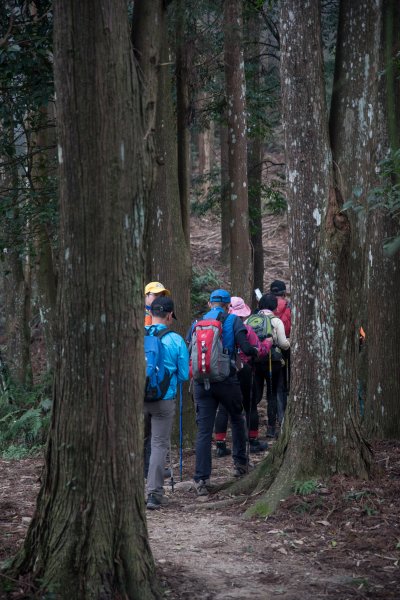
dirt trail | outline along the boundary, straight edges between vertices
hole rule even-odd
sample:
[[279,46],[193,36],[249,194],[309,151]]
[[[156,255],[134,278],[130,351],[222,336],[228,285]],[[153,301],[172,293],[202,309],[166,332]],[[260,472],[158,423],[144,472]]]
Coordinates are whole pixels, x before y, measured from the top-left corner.
[[[176,600],[234,600],[265,600],[280,598],[284,600],[321,599],[400,599],[400,443],[382,443],[376,448],[374,474],[370,483],[338,477],[318,485],[313,493],[305,497],[294,496],[283,502],[279,511],[268,519],[246,520],[242,516],[249,500],[245,498],[238,504],[207,510],[207,505],[219,499],[218,494],[208,499],[198,499],[190,487],[190,474],[193,469],[193,451],[186,455],[184,465],[184,483],[178,485],[173,494],[169,491],[170,505],[162,510],[148,513],[148,522],[151,545],[167,597]],[[227,457],[213,461],[213,481],[220,483],[230,477],[231,459]]]
[[[398,600],[400,596],[400,443],[386,442],[376,446],[374,469],[371,481],[365,482],[338,477],[318,484],[313,492],[306,496],[292,496],[282,503],[279,511],[268,519],[244,520],[242,516],[249,499],[242,499],[239,504],[209,510],[206,505],[221,498],[217,495],[199,500],[191,488],[194,455],[192,450],[185,452],[183,482],[177,484],[174,493],[167,489],[171,505],[158,511],[146,511],[150,540],[165,598],[177,600],[266,600],[278,598],[284,600],[323,599]],[[41,470],[41,459],[17,461],[0,461],[0,561],[13,555],[23,541],[34,509]],[[213,461],[213,480],[220,483],[230,477],[232,467],[230,457]],[[18,591],[12,599],[30,598]]]

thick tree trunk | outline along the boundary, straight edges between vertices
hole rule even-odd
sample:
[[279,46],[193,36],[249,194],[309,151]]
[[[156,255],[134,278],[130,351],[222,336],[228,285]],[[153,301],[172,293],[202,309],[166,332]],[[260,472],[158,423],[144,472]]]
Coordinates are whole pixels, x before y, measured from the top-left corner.
[[148,157],[143,147],[144,133],[138,82],[128,34],[126,3],[122,0],[72,0],[68,3],[58,0],[54,4],[55,78],[59,126],[60,200],[60,292],[58,298],[60,337],[57,353],[52,419],[44,476],[35,514],[23,548],[15,564],[20,573],[29,573],[60,598],[99,599],[113,598],[148,599],[157,597],[154,565],[149,547],[145,518],[142,451],[142,410],[144,378],[143,341],[143,274],[142,241],[145,190],[143,181],[151,181]]
[[[352,310],[345,302],[352,292],[353,279],[346,267],[350,259],[351,239],[350,223],[340,213],[340,201],[335,190],[326,114],[319,8],[317,3],[300,4],[295,0],[283,0],[281,19],[283,116],[285,140],[289,214],[290,254],[294,316],[292,332],[292,370],[291,395],[282,436],[272,455],[251,479],[260,489],[268,488],[266,495],[254,506],[252,512],[265,514],[275,509],[281,497],[293,490],[293,481],[342,473],[360,477],[368,477],[371,452],[360,434],[357,411],[355,366],[357,333]],[[361,135],[356,138],[358,145],[364,141]],[[362,37],[363,27],[357,32]]]
[[231,288],[234,293],[245,298],[249,298],[251,293],[253,273],[251,248],[249,238],[249,225],[247,163],[246,92],[242,40],[242,31],[243,25],[241,0],[224,0],[224,50],[229,146],[229,176],[231,213],[230,252]]
[[[250,224],[250,237],[253,254],[253,287],[263,290],[264,268],[264,259],[262,235],[261,193],[262,187],[263,146],[262,129],[259,122],[255,122],[253,129],[249,134],[247,156],[248,196]],[[261,19],[259,10],[252,10],[247,21],[247,33],[248,43],[246,48],[245,59],[248,71],[246,86],[255,95],[260,93],[260,74],[261,64],[260,59],[261,49],[260,45]],[[256,306],[255,294],[251,294],[253,308]]]
[[368,272],[369,287],[367,300],[368,304],[368,314],[366,330],[367,371],[365,409],[365,427],[368,435],[374,438],[400,439],[400,346],[398,342],[400,338],[400,321],[399,317],[400,295],[400,270],[397,256],[385,256],[383,248],[383,239],[397,234],[398,228],[391,216],[382,209],[377,209],[371,214],[368,241],[368,255],[369,259]]
[[[369,220],[367,258],[368,277],[367,302],[368,314],[365,328],[367,332],[366,345],[367,365],[365,415],[365,427],[368,434],[375,438],[393,438],[400,439],[400,378],[399,374],[400,362],[400,353],[398,341],[400,337],[400,320],[398,316],[400,301],[400,278],[399,255],[391,256],[384,255],[383,244],[385,239],[398,235],[398,223],[388,211],[382,207],[369,212]],[[381,46],[381,52],[380,105],[381,128],[380,159],[386,158],[389,150],[393,152],[400,148],[400,70],[395,58],[400,44],[400,5],[393,0],[388,0],[383,3],[383,36]],[[399,183],[399,177],[394,176],[392,183]]]
[[190,200],[189,196],[190,182],[190,148],[189,111],[189,98],[187,52],[187,46],[185,38],[185,26],[186,22],[185,13],[185,4],[184,0],[178,0],[177,11],[176,52],[176,69],[177,115],[177,129],[178,173],[178,177],[181,213],[183,231],[187,247],[190,248]]
[[[179,193],[177,159],[176,126],[172,101],[171,76],[168,64],[169,52],[167,34],[166,13],[159,18],[162,32],[162,40],[161,65],[159,70],[158,95],[155,135],[156,157],[157,166],[155,184],[149,203],[145,246],[146,256],[146,275],[147,281],[157,280],[163,282],[171,291],[178,319],[176,329],[180,334],[185,335],[191,316],[191,301],[190,297],[191,281],[191,265],[190,254],[183,231]],[[192,405],[185,402],[184,419],[184,432],[187,439],[192,440],[194,436],[194,418]]]

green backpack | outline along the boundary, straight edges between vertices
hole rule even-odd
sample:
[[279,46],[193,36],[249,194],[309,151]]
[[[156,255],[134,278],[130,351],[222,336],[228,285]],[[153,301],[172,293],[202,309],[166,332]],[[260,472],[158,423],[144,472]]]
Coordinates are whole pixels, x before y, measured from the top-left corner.
[[269,337],[272,337],[272,328],[271,320],[274,315],[270,316],[263,313],[257,313],[249,316],[249,317],[245,322],[245,324],[251,327],[255,332],[260,340],[261,341]]

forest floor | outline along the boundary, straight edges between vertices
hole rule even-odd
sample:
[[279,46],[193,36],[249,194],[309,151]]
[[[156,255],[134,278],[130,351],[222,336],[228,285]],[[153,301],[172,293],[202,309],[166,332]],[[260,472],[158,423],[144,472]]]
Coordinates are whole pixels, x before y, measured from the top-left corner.
[[[222,492],[198,499],[191,484],[194,467],[194,451],[189,449],[184,452],[183,481],[179,481],[179,464],[177,451],[173,450],[175,481],[174,492],[168,484],[165,489],[170,501],[168,506],[157,511],[147,511],[150,541],[164,598],[174,600],[275,600],[364,599],[379,600],[400,599],[400,443],[382,442],[374,446],[373,465],[370,481],[359,481],[343,477],[336,477],[310,485],[308,495],[294,495],[282,502],[277,512],[266,519],[245,520],[243,515],[252,499],[244,497],[234,504],[224,504]],[[42,459],[27,459],[18,461],[0,461],[0,562],[14,554],[23,541],[34,510],[42,466]],[[274,278],[288,281],[287,228],[283,216],[264,219],[265,289]],[[217,271],[224,285],[229,286],[228,272],[219,261],[219,229],[216,219],[203,217],[194,219],[192,241],[194,264],[203,270],[211,267]],[[213,457],[213,483],[223,483],[231,480],[232,464],[231,457],[219,459]],[[14,591],[0,597],[16,600],[35,597],[26,582],[8,582]],[[260,406],[261,423],[265,418],[265,399]],[[251,455],[251,460],[256,464],[263,456]],[[261,437],[265,436],[265,423],[261,428]]]
[[[242,516],[250,501],[244,497],[232,506],[217,505],[223,493],[197,499],[191,484],[194,459],[193,451],[185,451],[183,465],[183,483],[179,482],[178,456],[174,453],[176,483],[173,493],[169,484],[166,488],[170,503],[158,511],[147,511],[150,540],[164,597],[173,600],[266,600],[278,598],[284,600],[330,599],[341,600],[349,599],[398,600],[400,596],[400,443],[383,442],[375,446],[372,478],[367,482],[338,477],[318,483],[308,495],[294,495],[282,502],[278,512],[266,519],[245,520]],[[13,555],[24,539],[34,508],[42,465],[38,458],[16,461],[0,461],[0,561]],[[231,478],[232,462],[230,457],[213,460],[213,483],[223,483]],[[15,591],[0,597],[9,599],[36,598],[25,583],[9,582]],[[256,454],[255,462],[262,459]]]

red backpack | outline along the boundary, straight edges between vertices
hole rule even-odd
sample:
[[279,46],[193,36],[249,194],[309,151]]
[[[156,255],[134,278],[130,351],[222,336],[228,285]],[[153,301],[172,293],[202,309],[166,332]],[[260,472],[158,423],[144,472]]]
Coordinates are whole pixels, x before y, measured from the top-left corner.
[[222,334],[222,329],[223,323],[228,315],[220,312],[217,319],[200,320],[194,325],[190,348],[191,357],[190,362],[191,373],[193,378],[196,382],[203,382],[206,390],[210,389],[210,382],[216,382],[223,381],[229,376],[231,367],[231,359],[228,349],[223,347]]

